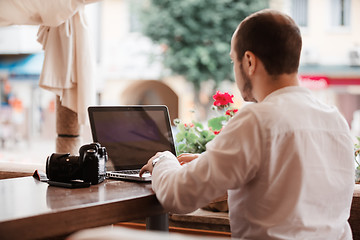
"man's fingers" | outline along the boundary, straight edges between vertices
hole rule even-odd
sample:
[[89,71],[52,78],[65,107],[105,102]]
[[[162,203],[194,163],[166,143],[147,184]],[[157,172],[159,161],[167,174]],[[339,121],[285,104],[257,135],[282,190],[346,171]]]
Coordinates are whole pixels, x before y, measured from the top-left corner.
[[146,165],[144,166],[140,169],[139,176],[142,177],[143,173],[145,173],[147,170],[145,168]]
[[148,163],[141,168],[139,174],[141,178],[142,176],[145,172],[146,172],[150,171],[149,167],[151,166],[152,168],[152,158],[148,160]]
[[152,163],[154,159],[159,158],[161,158],[163,153],[164,152],[157,152],[155,155],[148,160],[148,163],[141,168],[139,173],[140,177],[146,172],[150,172],[151,175],[152,173],[153,167]]

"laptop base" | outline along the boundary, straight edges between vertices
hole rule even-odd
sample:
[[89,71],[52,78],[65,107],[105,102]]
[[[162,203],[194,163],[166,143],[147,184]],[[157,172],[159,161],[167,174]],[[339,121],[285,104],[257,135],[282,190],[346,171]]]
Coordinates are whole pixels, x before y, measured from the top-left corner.
[[134,181],[139,182],[151,182],[151,177],[150,173],[145,173],[144,172],[143,177],[139,177],[139,175],[135,174],[125,174],[114,172],[107,172],[106,175],[107,178],[122,180]]

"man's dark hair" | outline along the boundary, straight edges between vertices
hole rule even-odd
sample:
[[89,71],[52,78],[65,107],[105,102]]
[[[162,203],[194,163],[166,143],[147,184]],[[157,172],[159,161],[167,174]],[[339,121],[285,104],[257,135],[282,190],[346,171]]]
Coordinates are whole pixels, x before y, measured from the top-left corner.
[[292,19],[286,15],[274,10],[263,10],[248,17],[239,25],[235,41],[235,50],[240,61],[241,61],[246,51],[252,51],[262,62],[267,72],[271,75],[288,74],[297,72],[298,70],[302,41],[300,31],[298,27]]

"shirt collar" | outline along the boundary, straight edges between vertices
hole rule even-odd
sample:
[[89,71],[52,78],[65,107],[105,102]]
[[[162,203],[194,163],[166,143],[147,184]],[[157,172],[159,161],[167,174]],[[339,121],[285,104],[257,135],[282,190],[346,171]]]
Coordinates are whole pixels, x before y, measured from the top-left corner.
[[290,93],[294,93],[298,92],[307,93],[307,95],[311,91],[306,88],[299,86],[287,86],[289,87],[284,87],[274,91],[267,95],[262,102],[268,101],[270,99],[276,96],[283,94]]

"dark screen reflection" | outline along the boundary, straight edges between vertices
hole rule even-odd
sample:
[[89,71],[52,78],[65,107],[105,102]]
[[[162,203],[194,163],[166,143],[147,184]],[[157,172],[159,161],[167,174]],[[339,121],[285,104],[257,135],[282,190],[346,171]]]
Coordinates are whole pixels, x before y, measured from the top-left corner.
[[95,133],[93,133],[94,141],[98,141],[101,145],[106,147],[109,157],[109,164],[107,167],[108,170],[114,170],[129,169],[143,166],[156,152],[169,150],[174,153],[173,141],[169,121],[168,114],[166,108],[155,109],[133,108],[130,111],[129,108],[113,107],[109,107],[106,112],[106,106],[103,111],[94,111],[92,117]]

